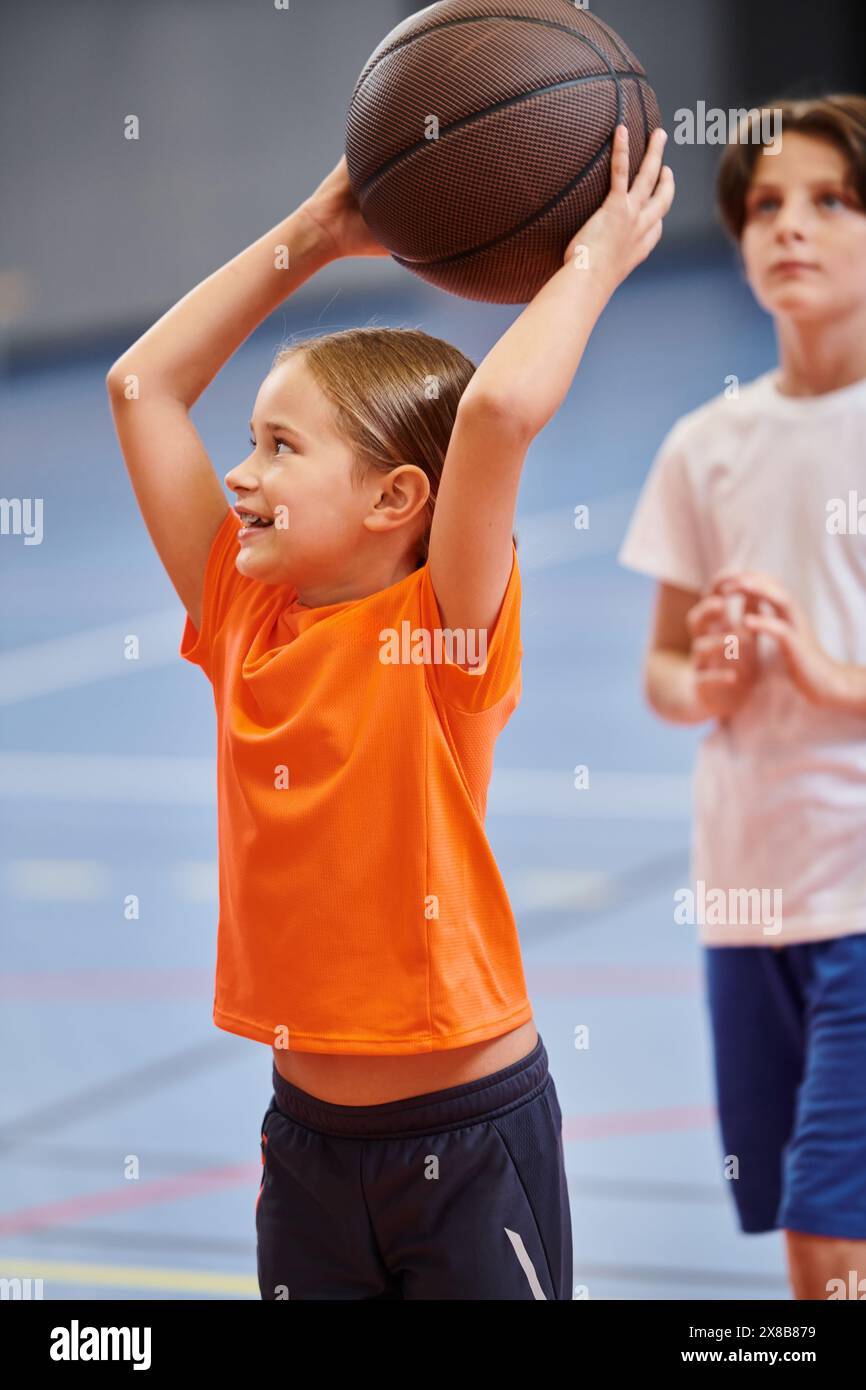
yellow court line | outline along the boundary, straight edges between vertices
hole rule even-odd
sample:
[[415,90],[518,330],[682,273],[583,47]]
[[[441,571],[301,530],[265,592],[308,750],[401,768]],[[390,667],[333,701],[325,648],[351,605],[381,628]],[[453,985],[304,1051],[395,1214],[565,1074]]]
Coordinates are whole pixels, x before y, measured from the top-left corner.
[[38,1258],[11,1258],[0,1254],[0,1277],[40,1278],[47,1282],[115,1287],[163,1289],[260,1296],[257,1279],[252,1276],[194,1270],[49,1261]]

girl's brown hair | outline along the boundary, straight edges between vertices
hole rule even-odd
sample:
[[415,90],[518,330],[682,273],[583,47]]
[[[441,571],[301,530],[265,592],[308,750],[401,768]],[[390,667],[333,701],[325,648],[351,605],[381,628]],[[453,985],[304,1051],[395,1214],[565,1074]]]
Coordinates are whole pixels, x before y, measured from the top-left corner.
[[[782,134],[796,132],[822,139],[832,144],[846,156],[849,164],[849,183],[866,209],[866,97],[854,94],[835,94],[812,99],[784,100],[768,103],[758,110],[772,118],[772,112],[781,112]],[[746,201],[756,162],[762,150],[762,144],[739,139],[750,134],[753,126],[746,121],[746,129],[738,131],[738,138],[729,144],[722,155],[717,180],[717,201],[723,224],[730,235],[737,241],[741,239],[746,221]]]
[[283,345],[274,359],[273,368],[300,351],[316,382],[333,407],[336,428],[354,451],[352,486],[360,486],[371,467],[386,473],[403,464],[418,466],[431,482],[423,533],[419,541],[416,568],[426,563],[429,537],[438,489],[460,399],[476,369],[473,363],[453,345],[418,330],[403,328],[358,327]]

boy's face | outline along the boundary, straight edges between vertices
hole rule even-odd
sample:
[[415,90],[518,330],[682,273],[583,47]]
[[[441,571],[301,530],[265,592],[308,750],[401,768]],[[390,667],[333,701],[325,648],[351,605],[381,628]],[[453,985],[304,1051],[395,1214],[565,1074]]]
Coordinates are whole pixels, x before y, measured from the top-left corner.
[[304,362],[302,353],[297,353],[271,371],[258,392],[252,420],[252,453],[225,476],[226,485],[236,494],[235,508],[251,510],[275,522],[266,528],[248,528],[240,536],[236,567],[242,574],[266,583],[315,589],[330,582],[344,560],[357,547],[370,501],[365,489],[351,487],[352,451],[336,432],[328,402]]
[[830,143],[795,132],[783,134],[781,153],[772,156],[764,149],[758,157],[746,201],[746,219],[741,246],[748,281],[759,303],[774,317],[806,322],[841,317],[866,306],[866,214],[849,182],[849,164],[842,152]]

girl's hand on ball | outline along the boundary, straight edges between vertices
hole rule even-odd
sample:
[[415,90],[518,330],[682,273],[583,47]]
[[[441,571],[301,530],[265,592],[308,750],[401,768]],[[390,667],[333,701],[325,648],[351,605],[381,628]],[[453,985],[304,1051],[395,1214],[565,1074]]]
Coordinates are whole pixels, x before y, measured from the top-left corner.
[[611,161],[611,189],[602,206],[575,235],[565,252],[564,264],[579,256],[576,262],[591,272],[599,271],[609,280],[611,293],[649,255],[661,238],[663,221],[672,204],[674,195],[674,178],[671,168],[661,165],[668,134],[660,127],[653,132],[638,173],[629,189],[629,144],[627,127],[620,125],[615,132]]
[[334,259],[355,256],[387,256],[391,253],[380,243],[365,222],[349,182],[347,162],[345,154],[333,170],[299,209],[316,225],[330,253]]

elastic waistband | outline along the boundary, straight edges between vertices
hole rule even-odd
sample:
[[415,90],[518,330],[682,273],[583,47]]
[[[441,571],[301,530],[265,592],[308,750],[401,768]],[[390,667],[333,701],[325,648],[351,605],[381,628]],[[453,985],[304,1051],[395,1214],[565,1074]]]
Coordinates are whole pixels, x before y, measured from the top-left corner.
[[370,1138],[398,1138],[406,1135],[436,1133],[497,1116],[541,1093],[550,1080],[546,1050],[539,1035],[536,1046],[527,1056],[501,1070],[458,1086],[377,1105],[343,1106],[320,1100],[289,1082],[273,1069],[274,1098],[278,1109],[297,1123],[322,1133]]

